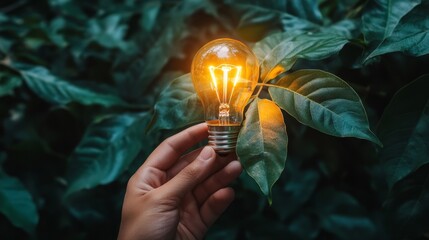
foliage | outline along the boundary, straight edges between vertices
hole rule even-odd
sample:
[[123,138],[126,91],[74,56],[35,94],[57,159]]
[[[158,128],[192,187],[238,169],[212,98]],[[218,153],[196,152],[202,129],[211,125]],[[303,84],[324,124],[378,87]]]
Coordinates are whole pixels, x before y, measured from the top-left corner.
[[195,94],[188,74],[193,55],[205,43],[218,37],[231,37],[247,43],[259,58],[261,76],[255,95],[247,107],[237,146],[237,153],[246,171],[235,184],[236,200],[207,235],[207,239],[426,239],[429,227],[429,131],[428,56],[429,0],[358,0],[336,1],[321,0],[243,1],[116,1],[112,0],[94,1],[7,1],[0,2],[0,112],[2,124],[0,142],[0,227],[3,239],[115,239],[119,224],[120,210],[127,180],[148,155],[164,138],[202,119],[201,104]]
[[244,122],[237,141],[237,154],[242,162],[244,169],[255,179],[263,193],[270,196],[273,183],[278,179],[285,165],[287,153],[287,146],[288,140],[286,131],[286,127],[283,121],[281,110],[271,100],[255,98],[252,102],[246,114],[246,119]]

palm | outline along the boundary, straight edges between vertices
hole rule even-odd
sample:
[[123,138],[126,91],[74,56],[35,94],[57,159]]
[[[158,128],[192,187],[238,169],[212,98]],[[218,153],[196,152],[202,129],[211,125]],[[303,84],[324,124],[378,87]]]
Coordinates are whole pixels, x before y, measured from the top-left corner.
[[[158,213],[161,217],[150,223],[155,226],[163,226],[159,230],[163,231],[158,233],[153,232],[153,234],[161,239],[170,239],[174,237],[176,239],[202,239],[208,228],[202,219],[200,211],[201,203],[198,202],[198,198],[192,193],[187,193],[176,207],[177,202],[173,201],[166,201],[161,203],[163,204],[157,207]],[[142,189],[148,194],[158,194],[153,190],[160,186],[152,186],[152,190],[146,189]],[[204,196],[199,195],[200,199]]]
[[192,194],[188,193],[178,210],[179,218],[179,222],[177,226],[177,233],[176,237],[179,239],[202,239],[203,235],[207,230],[207,225],[203,222],[200,211],[199,212],[200,207],[196,199]]
[[118,239],[202,239],[209,226],[215,221],[231,202],[235,196],[232,189],[226,186],[239,175],[242,167],[238,161],[231,161],[231,156],[227,158],[221,158],[215,154],[214,150],[210,147],[199,149],[181,157],[186,150],[207,137],[207,127],[204,123],[190,128],[164,141],[148,158],[135,174],[130,178],[123,205],[121,226]]
[[[164,231],[169,234],[164,236],[167,238],[170,236],[174,235],[176,239],[202,239],[208,228],[210,222],[206,223],[204,219],[209,217],[207,212],[201,212],[201,208],[207,200],[219,189],[218,185],[212,183],[214,179],[210,178],[194,188],[194,191],[187,193],[177,206],[176,206],[174,201],[167,201],[164,206],[160,208],[160,212],[163,212],[163,218],[158,219],[163,226],[165,226]],[[220,200],[228,196],[229,191],[222,191],[216,194],[216,195]],[[153,186],[156,190],[159,186]],[[230,177],[224,179],[228,181]],[[217,183],[221,185],[223,181]],[[164,173],[163,175],[168,175],[168,173]],[[222,207],[221,205],[216,207]],[[162,176],[157,176],[161,178]]]

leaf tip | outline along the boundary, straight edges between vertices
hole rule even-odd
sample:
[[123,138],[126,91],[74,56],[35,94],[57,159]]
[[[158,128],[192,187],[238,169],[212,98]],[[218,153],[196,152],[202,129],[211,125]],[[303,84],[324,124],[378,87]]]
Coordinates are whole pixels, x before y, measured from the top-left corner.
[[270,207],[271,207],[273,202],[272,193],[271,189],[270,188],[268,195],[266,195],[267,200]]
[[368,131],[372,134],[370,134],[367,139],[368,140],[376,144],[377,145],[381,148],[383,148],[383,144],[380,140],[377,135],[370,130]]

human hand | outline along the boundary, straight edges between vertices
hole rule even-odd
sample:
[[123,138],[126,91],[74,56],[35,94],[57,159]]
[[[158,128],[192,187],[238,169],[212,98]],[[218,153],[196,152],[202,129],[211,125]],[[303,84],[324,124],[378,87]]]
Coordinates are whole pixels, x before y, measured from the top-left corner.
[[202,239],[207,230],[234,199],[234,191],[226,186],[240,175],[242,169],[238,160],[231,161],[232,156],[219,157],[212,148],[208,146],[196,150],[186,155],[180,156],[188,149],[208,136],[207,125],[203,123],[189,128],[167,139],[158,146],[130,179],[128,183],[123,205],[121,225],[118,238],[122,240],[141,239]]

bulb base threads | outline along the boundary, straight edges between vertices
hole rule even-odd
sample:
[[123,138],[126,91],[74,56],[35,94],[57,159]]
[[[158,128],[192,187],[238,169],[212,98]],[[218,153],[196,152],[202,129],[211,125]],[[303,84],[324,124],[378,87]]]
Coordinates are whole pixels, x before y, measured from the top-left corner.
[[226,155],[229,153],[235,152],[236,145],[239,131],[241,127],[239,126],[217,126],[209,125],[208,128],[209,135],[208,140],[208,145],[212,147],[219,155]]

